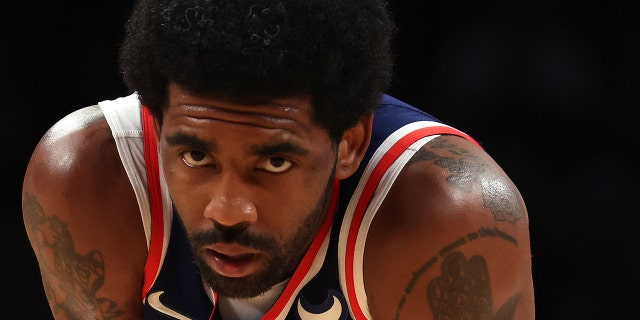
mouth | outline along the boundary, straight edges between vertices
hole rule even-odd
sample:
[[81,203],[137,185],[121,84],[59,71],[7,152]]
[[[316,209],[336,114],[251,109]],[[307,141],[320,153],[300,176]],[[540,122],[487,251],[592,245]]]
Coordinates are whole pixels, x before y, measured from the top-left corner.
[[204,257],[208,264],[213,270],[221,275],[228,277],[237,278],[250,275],[258,269],[259,261],[259,253],[247,250],[246,248],[241,248],[237,246],[229,245],[217,245],[213,248],[208,248],[204,250]]

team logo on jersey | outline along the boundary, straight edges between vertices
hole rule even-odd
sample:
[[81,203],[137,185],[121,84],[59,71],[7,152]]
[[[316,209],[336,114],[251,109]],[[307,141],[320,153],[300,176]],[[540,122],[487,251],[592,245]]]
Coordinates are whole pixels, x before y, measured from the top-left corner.
[[322,303],[318,305],[313,305],[306,301],[302,295],[299,296],[296,307],[298,315],[301,320],[325,320],[329,319],[334,320],[347,320],[348,311],[346,307],[346,301],[343,295],[339,292],[330,289],[326,300]]
[[147,300],[147,304],[152,308],[161,313],[179,320],[192,320],[192,319],[166,306],[160,301],[160,297],[165,291],[158,291],[152,293],[148,295]]

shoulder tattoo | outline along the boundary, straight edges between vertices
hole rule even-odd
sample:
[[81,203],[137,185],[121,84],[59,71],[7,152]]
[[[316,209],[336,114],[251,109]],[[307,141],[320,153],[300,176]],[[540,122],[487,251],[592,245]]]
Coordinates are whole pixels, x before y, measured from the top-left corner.
[[479,191],[482,196],[483,207],[489,210],[496,221],[505,221],[514,222],[521,219],[524,213],[519,194],[503,177],[492,170],[488,164],[479,157],[472,154],[468,150],[458,146],[444,139],[436,139],[420,149],[413,157],[409,163],[421,161],[429,161],[447,170],[449,174],[446,181],[461,190],[468,193]]
[[40,268],[43,278],[43,285],[48,299],[52,306],[53,315],[62,315],[69,318],[74,318],[78,315],[91,315],[99,313],[103,316],[95,319],[115,319],[123,314],[114,301],[106,298],[98,297],[96,292],[104,285],[105,271],[103,257],[100,251],[93,251],[83,255],[76,252],[71,235],[66,224],[56,216],[47,216],[35,196],[30,194],[25,194],[23,200],[24,222],[30,233],[34,251],[39,258]]

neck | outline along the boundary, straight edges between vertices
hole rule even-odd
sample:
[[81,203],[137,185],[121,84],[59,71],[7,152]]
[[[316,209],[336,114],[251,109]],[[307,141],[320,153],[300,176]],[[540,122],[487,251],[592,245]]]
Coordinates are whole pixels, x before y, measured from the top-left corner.
[[223,319],[228,320],[259,320],[270,309],[282,292],[288,282],[288,279],[275,285],[265,293],[251,298],[232,298],[220,295],[217,296],[217,301],[215,301],[213,289],[209,287],[203,282],[206,291],[211,301],[218,307]]

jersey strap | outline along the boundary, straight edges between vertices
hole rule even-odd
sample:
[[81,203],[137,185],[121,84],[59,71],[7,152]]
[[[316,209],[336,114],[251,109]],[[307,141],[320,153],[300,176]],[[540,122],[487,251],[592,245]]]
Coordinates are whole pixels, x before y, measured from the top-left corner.
[[160,187],[160,182],[158,158],[157,144],[153,127],[153,119],[147,107],[141,105],[141,118],[143,134],[144,151],[145,165],[150,203],[151,221],[151,238],[149,248],[148,257],[145,264],[142,297],[143,302],[152,285],[156,275],[159,270],[164,232],[162,197]]

